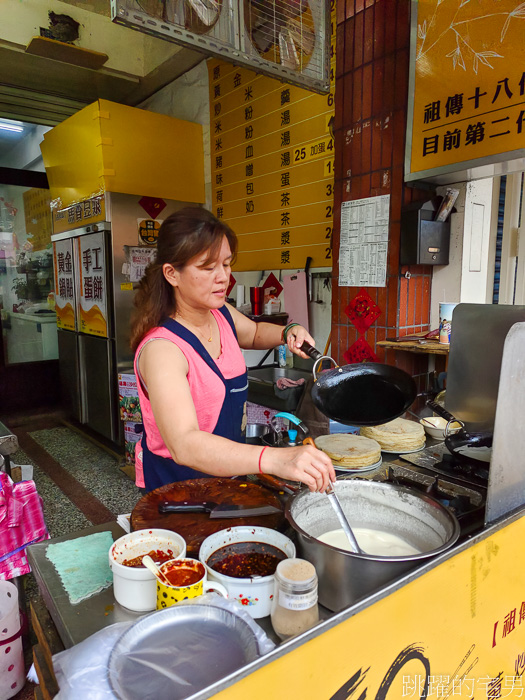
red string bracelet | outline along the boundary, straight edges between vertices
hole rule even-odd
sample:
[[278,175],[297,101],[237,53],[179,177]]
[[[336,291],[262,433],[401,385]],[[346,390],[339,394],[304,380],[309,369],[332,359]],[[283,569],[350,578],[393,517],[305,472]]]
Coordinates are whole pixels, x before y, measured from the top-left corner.
[[265,446],[261,451],[259,458],[258,465],[259,473],[263,474],[262,469],[261,462],[263,453],[267,448],[267,446]]

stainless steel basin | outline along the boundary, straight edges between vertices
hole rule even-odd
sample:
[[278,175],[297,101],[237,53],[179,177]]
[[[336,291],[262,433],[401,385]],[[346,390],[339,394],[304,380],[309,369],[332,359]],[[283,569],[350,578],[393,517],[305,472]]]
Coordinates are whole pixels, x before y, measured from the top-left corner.
[[294,380],[302,378],[306,381],[312,374],[306,371],[291,368],[269,367],[262,367],[254,369],[248,369],[248,380],[253,381],[270,383],[273,386],[278,379],[284,377]]
[[[307,381],[313,374],[309,371],[290,368],[270,367],[262,367],[248,370],[248,401],[282,411],[294,411],[303,393]],[[298,380],[304,378],[305,384],[282,391],[278,390],[275,382],[282,377]]]

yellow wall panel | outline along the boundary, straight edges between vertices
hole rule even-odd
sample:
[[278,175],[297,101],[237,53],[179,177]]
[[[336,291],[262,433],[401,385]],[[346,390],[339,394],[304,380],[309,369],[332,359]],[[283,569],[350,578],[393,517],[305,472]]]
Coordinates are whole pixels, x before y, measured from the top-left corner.
[[205,202],[202,129],[200,125],[147,111],[103,100],[99,100],[73,115],[46,133],[41,148],[53,200],[60,197],[63,208],[106,191],[162,197],[189,202]]

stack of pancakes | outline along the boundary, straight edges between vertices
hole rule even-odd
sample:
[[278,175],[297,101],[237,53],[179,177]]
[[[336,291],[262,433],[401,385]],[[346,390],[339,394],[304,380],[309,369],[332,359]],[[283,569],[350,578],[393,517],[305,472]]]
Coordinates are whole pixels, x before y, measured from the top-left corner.
[[418,450],[425,445],[425,432],[423,426],[413,421],[401,418],[397,418],[383,425],[362,427],[360,430],[361,435],[372,439],[378,442],[382,450],[401,453]]
[[337,434],[325,435],[315,438],[315,443],[318,448],[326,453],[332,461],[335,467],[340,467],[343,469],[357,469],[373,465],[380,461],[381,457],[381,446],[373,439],[353,434],[341,433]]

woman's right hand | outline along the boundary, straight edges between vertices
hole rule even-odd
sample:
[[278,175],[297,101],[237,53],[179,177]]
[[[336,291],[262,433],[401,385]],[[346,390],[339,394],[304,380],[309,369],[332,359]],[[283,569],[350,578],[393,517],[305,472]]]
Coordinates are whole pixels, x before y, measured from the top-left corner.
[[330,481],[335,481],[336,477],[332,462],[325,453],[310,445],[296,447],[280,448],[268,448],[262,457],[261,466],[263,472],[286,479],[304,483],[313,492],[319,491],[324,492],[328,486]]

